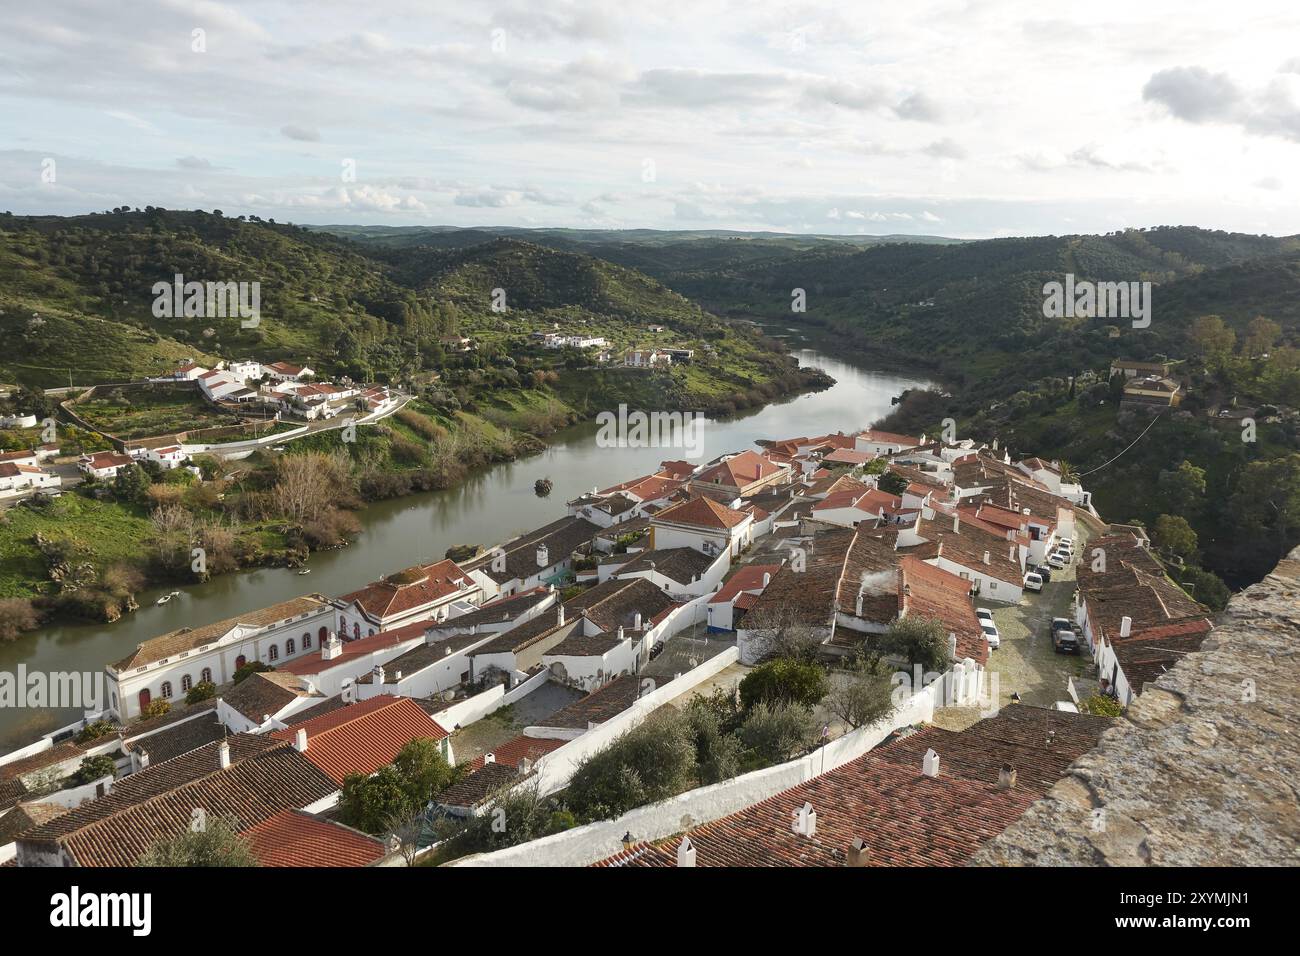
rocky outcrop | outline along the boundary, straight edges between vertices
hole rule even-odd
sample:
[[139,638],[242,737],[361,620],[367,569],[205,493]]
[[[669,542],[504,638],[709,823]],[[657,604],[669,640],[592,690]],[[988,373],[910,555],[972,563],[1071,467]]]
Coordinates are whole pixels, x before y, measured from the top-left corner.
[[1300,865],[1300,552],[1297,548],[1262,582],[1235,596],[1198,653],[1190,654],[1146,689],[1093,749],[1073,764],[1065,778],[973,859],[973,865],[1140,865],[1173,866]]

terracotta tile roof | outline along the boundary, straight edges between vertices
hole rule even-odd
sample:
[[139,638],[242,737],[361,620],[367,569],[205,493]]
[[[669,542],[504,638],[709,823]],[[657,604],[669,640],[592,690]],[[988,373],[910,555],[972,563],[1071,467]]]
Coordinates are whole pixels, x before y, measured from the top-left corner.
[[627,640],[639,640],[643,632],[624,628],[621,638],[618,631],[605,631],[592,635],[585,635],[580,628],[574,631],[545,653],[544,660],[554,657],[580,657],[603,656]]
[[725,530],[735,527],[750,517],[746,513],[732,509],[706,497],[696,497],[664,510],[655,516],[651,524],[669,523],[691,527]]
[[21,835],[67,812],[68,808],[54,803],[36,801],[19,804],[0,818],[0,846],[4,846],[14,841]]
[[226,727],[217,719],[215,704],[192,718],[151,733],[147,736],[127,737],[124,743],[124,750],[147,754],[151,766],[220,740],[226,736]]
[[289,725],[286,729],[271,732],[269,736],[281,741],[295,741],[298,729],[305,729],[308,735],[307,748],[303,755],[340,786],[346,776],[353,773],[367,775],[392,762],[404,746],[413,740],[421,738],[442,739],[449,734],[410,699],[380,695],[310,720]]
[[637,613],[641,615],[643,627],[648,628],[659,621],[679,603],[659,588],[642,578],[625,579],[611,579],[577,595],[564,603],[568,621],[583,616],[605,630],[616,630],[618,626],[633,627]]
[[465,571],[452,561],[445,559],[425,566],[415,566],[368,585],[361,589],[342,596],[340,600],[357,604],[372,621],[382,621],[431,605],[476,586]]
[[835,529],[817,533],[801,546],[805,551],[805,571],[796,571],[788,563],[775,575],[749,612],[751,622],[757,627],[763,626],[768,615],[783,623],[793,618],[810,626],[828,626],[834,618],[847,554],[853,542],[855,532],[847,529]]
[[[505,553],[505,571],[493,569],[493,553],[489,552],[469,563],[472,568],[478,569],[498,583],[503,584],[515,579],[523,580],[543,570],[537,565],[537,548],[546,545],[550,564],[556,564],[566,559],[575,551],[584,546],[605,529],[581,517],[567,516],[505,543],[501,548]],[[626,524],[616,524],[609,530],[624,534]]]
[[273,671],[251,674],[223,695],[224,702],[245,717],[259,725],[265,717],[274,715],[299,697],[307,695],[306,687],[297,676],[288,672]]
[[408,643],[422,641],[425,633],[432,623],[428,621],[421,621],[356,640],[344,642],[339,656],[329,660],[324,659],[319,651],[287,661],[277,667],[277,672],[305,676],[315,675],[340,667],[356,667],[358,659],[386,649],[396,648]]
[[598,494],[604,496],[618,493],[633,496],[640,501],[652,501],[665,497],[684,486],[684,481],[668,476],[658,474],[645,476],[601,490]]
[[250,827],[282,810],[307,806],[335,792],[338,786],[290,746],[268,738],[242,734],[230,738],[231,766],[221,770],[215,743],[121,779],[106,796],[84,804],[24,834],[19,842],[45,848],[55,844],[62,846],[78,866],[131,866],[153,843],[179,835],[189,827],[193,809],[200,806],[211,816],[233,815]]
[[[852,841],[861,838],[869,849],[868,866],[955,866],[965,864],[981,846],[1012,823],[1061,776],[1073,761],[1093,746],[1109,722],[1101,718],[1012,706],[958,734],[933,727],[895,740],[858,759],[729,816],[695,827],[689,833],[698,866],[845,866]],[[596,864],[600,866],[675,866],[680,836],[653,843],[642,843]],[[792,815],[807,802],[817,814],[815,832],[810,838],[792,832]],[[1017,772],[1017,785],[1011,789],[997,789],[998,770],[1008,762]],[[931,748],[941,757],[938,777],[923,774],[922,757]]]
[[[927,519],[921,516],[916,522],[916,533],[928,542],[939,545],[941,558],[1020,588],[1023,578],[1022,570],[1018,557],[1010,557],[1012,544],[1003,536],[964,520],[958,520],[958,529],[954,532],[951,521],[944,518]],[[988,564],[983,560],[988,554]]]
[[970,583],[953,574],[927,564],[915,557],[904,557],[900,566],[900,583],[903,589],[900,599],[902,614],[938,620],[949,634],[955,635],[957,643],[957,655],[959,659],[969,658],[984,666],[988,659],[988,644],[975,613],[972,601],[969,595]]
[[855,451],[851,448],[837,448],[826,455],[821,459],[825,462],[850,464],[855,465],[863,464],[871,460],[875,457],[872,453]]
[[587,730],[590,723],[602,723],[630,708],[640,696],[640,678],[635,675],[627,675],[618,678],[539,722],[539,726]]
[[330,607],[328,601],[321,594],[310,594],[196,628],[184,627],[140,643],[132,653],[111,666],[119,673],[136,668],[214,643],[238,626],[259,629]]
[[896,444],[908,448],[914,448],[922,444],[921,437],[903,435],[876,429],[867,429],[858,434],[864,441],[882,444]]
[[242,832],[262,866],[321,867],[356,867],[372,865],[384,857],[387,851],[383,842],[359,831],[297,810],[285,810]]
[[782,472],[782,467],[751,450],[746,450],[700,473],[694,480],[702,483],[719,484],[742,488],[761,480],[769,478]]
[[740,568],[710,599],[709,603],[721,603],[730,601],[743,592],[754,591],[761,591],[764,587],[763,579],[765,575],[775,576],[782,566],[778,564],[755,564]]
[[[520,761],[525,759],[534,762],[570,742],[564,739],[531,737],[522,735],[495,747],[491,751],[497,763],[517,768]],[[473,760],[470,765],[473,769],[480,769],[485,764],[485,757],[481,755]]]
[[650,571],[653,562],[655,572],[681,584],[691,584],[718,560],[692,548],[680,547],[679,548],[644,551],[627,556],[632,558],[615,573],[619,575]]
[[434,797],[434,802],[443,807],[470,809],[480,806],[499,793],[512,787],[522,780],[522,776],[515,766],[496,762],[485,764],[455,782]]

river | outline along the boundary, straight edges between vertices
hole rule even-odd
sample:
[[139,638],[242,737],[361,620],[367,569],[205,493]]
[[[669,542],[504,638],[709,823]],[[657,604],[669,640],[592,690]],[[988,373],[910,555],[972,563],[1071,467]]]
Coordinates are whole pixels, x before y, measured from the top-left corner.
[[[311,555],[309,577],[284,568],[257,569],[226,575],[186,588],[182,596],[161,607],[154,603],[162,590],[140,594],[141,609],[112,624],[67,624],[45,628],[0,648],[0,672],[15,673],[20,662],[31,672],[93,671],[124,656],[142,640],[185,626],[200,626],[310,592],[338,596],[386,574],[417,563],[441,558],[449,546],[468,543],[491,545],[565,515],[565,502],[596,486],[603,487],[656,470],[659,461],[684,457],[680,449],[597,447],[597,423],[589,421],[554,434],[544,454],[482,468],[457,487],[372,504],[359,514],[364,532],[347,548]],[[722,453],[753,447],[754,439],[805,436],[863,427],[890,411],[891,400],[905,389],[928,383],[927,378],[894,371],[877,371],[848,357],[835,357],[805,345],[813,343],[794,330],[785,337],[802,365],[822,367],[838,384],[822,392],[799,395],[726,420],[705,422],[700,434],[702,463]],[[80,717],[81,712],[0,707],[0,753]],[[544,475],[554,482],[549,498],[537,498],[532,485]],[[768,329],[775,336],[788,330]]]

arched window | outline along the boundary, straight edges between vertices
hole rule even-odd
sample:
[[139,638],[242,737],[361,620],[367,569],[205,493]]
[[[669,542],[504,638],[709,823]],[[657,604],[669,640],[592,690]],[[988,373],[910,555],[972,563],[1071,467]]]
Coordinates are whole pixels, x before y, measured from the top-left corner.
[[275,661],[279,659],[279,650],[277,645],[272,644],[268,650],[268,660]]
[[191,676],[188,674],[184,674],[181,679],[181,691],[184,693],[188,692],[193,686],[193,682]]
[[354,623],[353,627],[353,631],[354,639],[360,639],[360,627],[359,623]]
[[287,656],[295,655],[296,651],[296,642],[292,637],[286,640],[286,646],[285,651]]
[[328,628],[325,626],[320,626],[318,633],[318,640],[322,646],[326,644],[328,639]]
[[346,618],[344,615],[340,615],[339,624],[339,629],[341,633],[346,633],[347,627]]
[[210,668],[204,668],[201,672],[201,681],[206,682],[212,682],[212,672]]
[[246,662],[246,657],[241,654],[236,658],[235,665],[235,669],[237,670],[245,666]]
[[312,637],[309,631],[303,634],[302,645],[303,650],[311,649],[312,644]]
[[170,681],[163,681],[160,686],[160,698],[165,699],[163,700],[170,699],[173,695],[173,689]]
[[374,636],[375,632],[374,628],[369,628],[368,631],[368,636]]

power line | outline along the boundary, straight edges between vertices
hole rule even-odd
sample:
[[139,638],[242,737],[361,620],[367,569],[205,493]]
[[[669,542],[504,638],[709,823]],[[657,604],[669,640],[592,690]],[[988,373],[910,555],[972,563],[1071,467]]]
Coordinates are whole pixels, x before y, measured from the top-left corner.
[[1091,470],[1075,476],[1081,478],[1096,472],[1107,466],[1117,460],[1141,440],[1145,435],[1164,414],[1161,411],[1134,441],[1111,459],[1100,466]]

